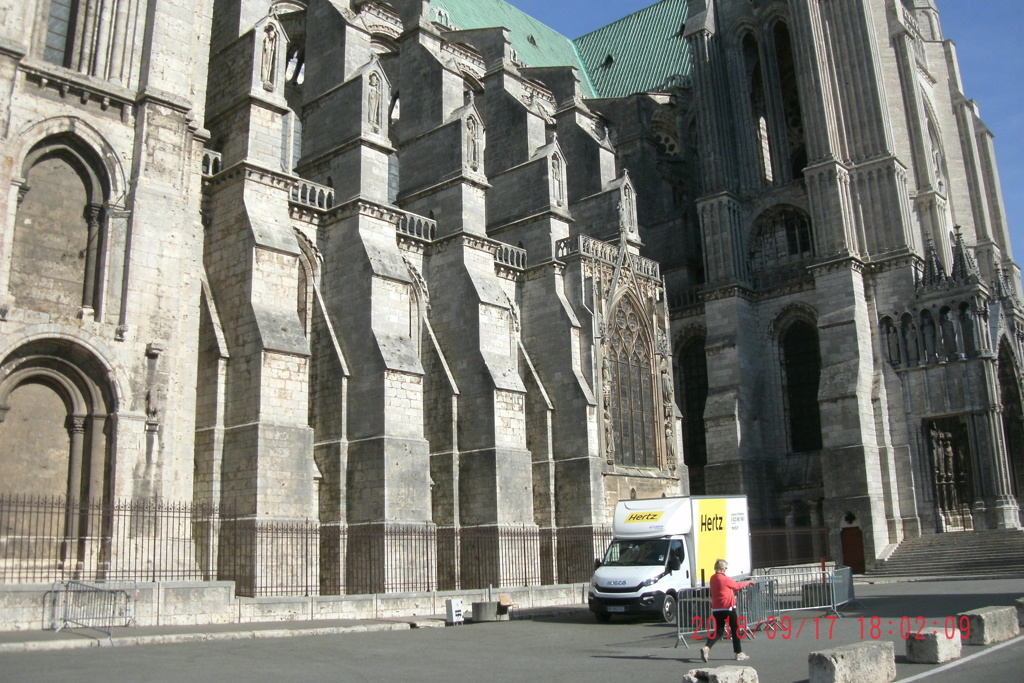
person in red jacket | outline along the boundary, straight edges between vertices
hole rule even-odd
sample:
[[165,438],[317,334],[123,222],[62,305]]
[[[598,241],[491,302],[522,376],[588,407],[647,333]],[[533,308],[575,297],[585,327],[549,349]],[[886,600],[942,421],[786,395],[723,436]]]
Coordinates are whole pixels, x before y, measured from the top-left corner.
[[753,582],[737,582],[725,574],[729,564],[723,559],[718,559],[714,566],[715,572],[710,581],[712,620],[709,631],[713,634],[701,651],[702,660],[707,663],[711,648],[723,634],[727,621],[731,630],[733,647],[736,661],[749,659],[748,655],[742,652],[742,644],[738,622],[735,593]]

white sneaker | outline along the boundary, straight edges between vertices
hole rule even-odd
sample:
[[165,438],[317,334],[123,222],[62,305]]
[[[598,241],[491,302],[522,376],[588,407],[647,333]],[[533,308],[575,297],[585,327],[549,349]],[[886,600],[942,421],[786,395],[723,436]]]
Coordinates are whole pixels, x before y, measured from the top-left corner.
[[748,660],[750,656],[745,653],[741,652],[735,654],[735,659],[739,661]]
[[710,647],[703,647],[701,650],[701,658],[704,663],[708,662],[710,651]]

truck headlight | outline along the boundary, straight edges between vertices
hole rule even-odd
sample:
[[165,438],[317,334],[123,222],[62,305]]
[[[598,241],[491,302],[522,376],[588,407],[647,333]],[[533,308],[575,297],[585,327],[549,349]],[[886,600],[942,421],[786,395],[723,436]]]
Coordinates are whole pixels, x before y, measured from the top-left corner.
[[640,585],[640,587],[645,587],[653,585],[659,581],[665,576],[665,572],[643,581]]

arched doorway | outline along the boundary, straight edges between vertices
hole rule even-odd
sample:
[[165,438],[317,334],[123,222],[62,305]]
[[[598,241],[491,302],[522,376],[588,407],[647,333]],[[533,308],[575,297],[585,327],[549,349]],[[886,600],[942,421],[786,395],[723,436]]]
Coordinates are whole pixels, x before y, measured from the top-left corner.
[[866,568],[863,533],[856,516],[848,512],[844,517],[842,526],[840,530],[840,539],[843,564],[851,568],[854,573],[864,573]]
[[1011,491],[1017,498],[1019,504],[1024,496],[1024,411],[1022,407],[1021,394],[1018,381],[1019,373],[1008,345],[1004,342],[1000,347],[998,359],[998,379],[999,383],[1005,446],[1009,464]]

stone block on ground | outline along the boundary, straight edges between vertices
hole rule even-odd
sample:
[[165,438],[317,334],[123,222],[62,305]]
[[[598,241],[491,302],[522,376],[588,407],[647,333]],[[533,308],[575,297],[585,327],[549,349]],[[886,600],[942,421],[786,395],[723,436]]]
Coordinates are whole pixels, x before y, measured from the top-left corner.
[[1017,611],[1018,625],[1020,627],[1024,627],[1024,598],[1019,598],[1015,601],[1016,613]]
[[825,650],[813,652],[808,656],[809,674],[809,683],[887,683],[894,680],[896,676],[894,645],[891,641],[870,641],[840,646]]
[[969,630],[964,628],[964,634],[969,645],[986,645],[1005,641],[1017,636],[1020,630],[1017,611],[1014,607],[1006,606],[990,606],[958,614],[957,624],[962,623],[960,618],[966,616],[969,621]]
[[934,629],[920,632],[920,634],[912,635],[905,640],[907,660],[912,663],[940,664],[959,658],[961,654],[961,635],[959,631],[955,630],[952,637],[948,637],[945,629]]
[[758,683],[758,675],[754,668],[746,666],[725,666],[721,667],[689,670],[683,677],[683,683]]

